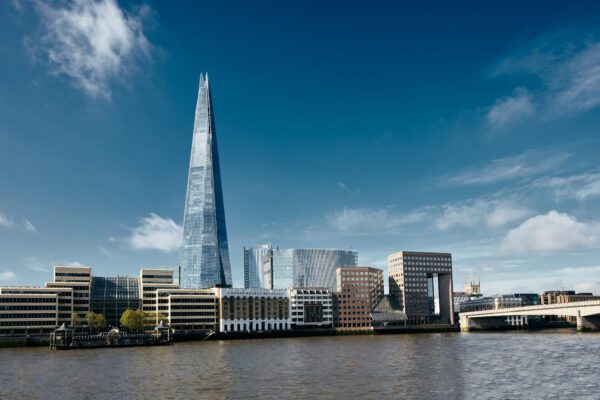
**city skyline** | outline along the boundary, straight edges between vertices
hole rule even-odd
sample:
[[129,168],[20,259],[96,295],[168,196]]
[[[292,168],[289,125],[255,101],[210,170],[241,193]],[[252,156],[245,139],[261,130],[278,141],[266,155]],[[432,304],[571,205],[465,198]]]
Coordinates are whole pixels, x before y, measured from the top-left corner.
[[[385,269],[387,256],[400,250],[452,252],[456,287],[471,273],[480,276],[485,293],[536,291],[565,288],[600,293],[600,223],[597,212],[600,200],[599,141],[596,131],[600,90],[596,83],[600,41],[595,23],[600,8],[590,3],[579,3],[566,12],[556,2],[540,8],[523,4],[517,17],[506,7],[472,4],[468,11],[410,5],[411,11],[368,9],[350,3],[345,11],[325,5],[318,14],[284,5],[239,6],[228,21],[212,17],[227,11],[213,4],[191,9],[189,15],[204,15],[202,26],[156,2],[138,6],[106,0],[96,10],[82,2],[41,6],[18,2],[1,4],[2,54],[13,61],[0,66],[0,178],[4,185],[0,205],[0,284],[33,284],[56,264],[85,264],[108,275],[134,274],[142,266],[178,267],[192,113],[198,72],[211,73],[216,107],[234,287],[243,287],[243,247],[271,241],[285,248],[351,248],[358,252],[358,264]],[[73,34],[99,39],[82,44],[69,40]],[[299,38],[295,29],[308,23],[315,28]],[[93,21],[87,28],[71,24],[78,17]],[[103,24],[120,29],[121,35],[99,31]],[[510,14],[511,25],[488,18]],[[363,21],[359,11],[370,14]]]

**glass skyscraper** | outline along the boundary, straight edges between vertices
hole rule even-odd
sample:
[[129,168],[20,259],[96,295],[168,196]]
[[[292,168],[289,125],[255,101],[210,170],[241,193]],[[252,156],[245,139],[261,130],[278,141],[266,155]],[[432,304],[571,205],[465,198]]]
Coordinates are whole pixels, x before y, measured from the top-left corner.
[[180,252],[180,279],[182,288],[204,288],[214,286],[230,287],[232,283],[223,200],[216,134],[208,78],[201,75],[196,108],[186,197],[183,224],[183,234]]
[[336,289],[336,269],[340,267],[353,267],[358,265],[357,252],[351,250],[329,249],[281,249],[277,248],[273,249],[268,245],[264,245],[244,250],[244,262],[245,288],[258,287],[268,289],[278,289],[312,287],[328,288],[332,290]]

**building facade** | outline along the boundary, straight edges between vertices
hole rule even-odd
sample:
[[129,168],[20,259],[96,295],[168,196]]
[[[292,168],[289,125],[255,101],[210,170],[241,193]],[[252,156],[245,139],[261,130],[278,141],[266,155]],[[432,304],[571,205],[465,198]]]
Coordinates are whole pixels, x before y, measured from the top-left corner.
[[377,268],[365,267],[344,267],[336,269],[336,291],[333,295],[334,311],[334,320],[335,326],[339,328],[350,329],[357,328],[361,329],[370,328],[372,324],[371,313],[384,296],[384,292],[383,271]]
[[350,266],[356,266],[358,257],[356,252],[351,250],[307,248],[301,249],[285,249],[273,248],[269,245],[261,245],[248,249],[244,248],[244,265],[245,287],[258,287],[266,289],[284,289],[308,287],[319,287],[334,290],[336,286],[336,268]]
[[107,323],[112,326],[119,326],[122,314],[128,309],[141,309],[141,297],[139,287],[140,278],[123,276],[116,277],[93,277],[92,280],[90,306],[91,311],[104,316]]
[[216,132],[208,78],[201,75],[196,108],[183,223],[183,232],[180,252],[181,284],[183,288],[199,289],[214,286],[230,287],[232,283],[223,198]]
[[540,304],[556,304],[585,301],[599,300],[600,296],[596,296],[591,293],[577,293],[573,290],[554,290],[552,291],[546,291],[541,294],[540,299]]
[[332,291],[326,288],[292,288],[290,293],[292,328],[296,329],[311,328],[329,328],[333,327],[333,302]]
[[224,332],[245,332],[268,331],[281,331],[291,329],[291,317],[290,296],[288,290],[270,290],[258,288],[250,289],[215,288],[219,303],[219,331]]
[[90,310],[91,287],[92,279],[92,270],[90,267],[78,266],[54,266],[54,282],[46,282],[45,287],[57,289],[60,288],[73,288],[73,313],[76,313],[82,322],[85,322],[86,315]]
[[248,248],[244,247],[244,288],[258,288],[273,289],[272,263],[272,246],[268,244],[264,244]]
[[16,287],[0,287],[0,335],[11,335],[44,334],[51,332],[63,323],[70,324],[73,305],[73,288],[65,288]]
[[157,289],[157,315],[164,316],[164,322],[175,331],[216,331],[218,326],[218,300],[214,289]]
[[418,252],[401,251],[388,256],[389,291],[402,306],[408,318],[408,322],[412,324],[431,323],[454,324],[454,310],[452,272],[452,257],[450,253]]
[[144,268],[140,269],[139,282],[140,287],[139,291],[141,298],[141,310],[148,316],[147,325],[156,325],[164,314],[160,315],[157,311],[162,312],[158,304],[157,289],[163,289],[172,290],[179,289],[179,285],[174,282],[174,274],[172,269],[164,268]]

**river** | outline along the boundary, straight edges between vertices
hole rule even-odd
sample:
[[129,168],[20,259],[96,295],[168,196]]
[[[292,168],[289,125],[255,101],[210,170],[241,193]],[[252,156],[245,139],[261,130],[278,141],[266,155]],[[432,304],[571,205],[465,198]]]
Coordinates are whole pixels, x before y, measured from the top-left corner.
[[416,334],[268,339],[178,343],[172,346],[111,349],[95,349],[51,352],[48,348],[26,348],[0,349],[0,398],[5,399],[567,399],[600,399],[600,333],[578,334],[570,331],[481,333]]

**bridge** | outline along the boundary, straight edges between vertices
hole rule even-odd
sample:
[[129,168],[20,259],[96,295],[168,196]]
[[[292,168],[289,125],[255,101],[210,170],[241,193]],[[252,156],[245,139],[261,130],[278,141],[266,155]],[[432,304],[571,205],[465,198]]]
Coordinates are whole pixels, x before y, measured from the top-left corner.
[[513,316],[565,316],[576,317],[578,331],[595,330],[600,330],[600,300],[595,300],[591,301],[586,301],[554,304],[494,309],[488,310],[459,313],[459,319],[462,332],[467,332],[473,330],[497,329],[507,325],[506,317]]

